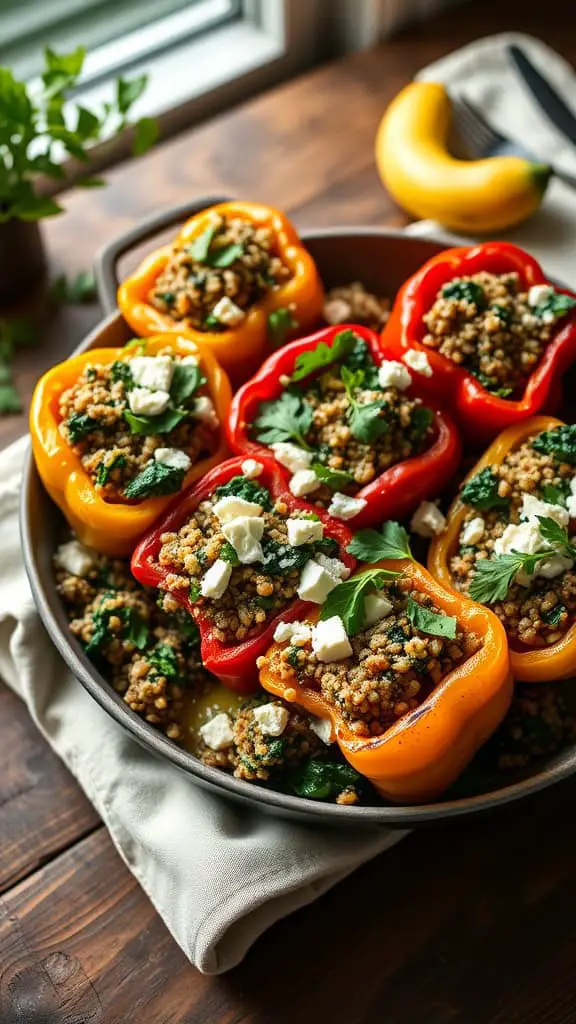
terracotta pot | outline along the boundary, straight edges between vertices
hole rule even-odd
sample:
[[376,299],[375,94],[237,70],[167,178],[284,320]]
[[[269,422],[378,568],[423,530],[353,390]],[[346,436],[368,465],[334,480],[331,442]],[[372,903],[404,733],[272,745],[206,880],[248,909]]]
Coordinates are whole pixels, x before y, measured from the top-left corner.
[[34,221],[23,221],[16,218],[0,224],[0,306],[7,306],[19,301],[38,287],[46,274],[46,258],[43,240],[38,222]]

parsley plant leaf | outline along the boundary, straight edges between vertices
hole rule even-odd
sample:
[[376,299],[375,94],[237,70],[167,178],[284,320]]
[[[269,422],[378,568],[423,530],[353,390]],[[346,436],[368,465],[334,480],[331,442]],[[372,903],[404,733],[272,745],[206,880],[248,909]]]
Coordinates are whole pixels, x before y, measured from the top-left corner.
[[456,638],[457,621],[456,617],[432,611],[419,603],[409,596],[406,612],[408,618],[414,628],[426,634],[451,639]]
[[311,426],[313,418],[313,412],[312,407],[297,395],[289,391],[284,391],[278,399],[261,403],[253,426],[257,440],[267,445],[278,442],[294,442],[306,450],[311,450],[306,440],[306,435]]
[[346,631],[349,636],[355,635],[361,631],[365,623],[365,615],[364,600],[366,595],[380,589],[388,582],[399,577],[402,574],[380,569],[372,569],[366,571],[340,583],[330,592],[320,611],[320,619],[324,620],[338,615],[342,620]]
[[358,530],[346,550],[362,562],[374,563],[386,559],[395,559],[414,558],[411,551],[407,532],[398,522],[390,521],[383,524],[380,532],[374,529]]

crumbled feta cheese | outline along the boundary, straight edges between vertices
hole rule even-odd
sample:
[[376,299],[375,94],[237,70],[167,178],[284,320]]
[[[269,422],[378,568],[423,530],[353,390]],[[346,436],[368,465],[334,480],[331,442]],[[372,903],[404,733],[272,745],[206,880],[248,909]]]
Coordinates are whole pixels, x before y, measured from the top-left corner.
[[561,555],[552,555],[550,558],[544,559],[536,566],[536,575],[540,576],[547,579],[552,579],[560,575],[564,572],[572,568],[574,563],[572,559]]
[[465,546],[473,546],[477,544],[484,534],[485,528],[485,524],[483,518],[478,516],[467,522],[464,527],[461,534],[461,543]]
[[432,377],[433,371],[429,362],[428,355],[424,352],[418,351],[410,348],[403,357],[403,361],[413,370],[426,377]]
[[[526,522],[519,524],[508,524],[503,533],[494,543],[494,552],[496,556],[510,553],[514,551],[527,554],[533,554],[542,548],[543,541],[538,526],[533,523]],[[529,587],[532,578],[522,569],[516,574],[515,582],[524,587]]]
[[174,448],[161,447],[154,450],[154,455],[155,461],[170,468],[188,471],[192,463],[188,455],[182,450]]
[[408,370],[401,362],[393,360],[384,360],[380,366],[378,372],[378,380],[381,388],[394,387],[402,391],[406,390],[412,383],[412,378]]
[[264,735],[275,737],[280,736],[284,731],[288,723],[289,717],[288,711],[285,707],[271,703],[255,707],[253,711],[253,716]]
[[219,427],[219,420],[212,400],[207,396],[201,396],[195,399],[194,405],[191,413],[193,417],[205,423],[209,426],[215,428]]
[[231,521],[239,517],[257,517],[261,516],[263,510],[261,504],[249,501],[239,496],[233,495],[227,495],[217,501],[213,507],[213,512],[216,517],[222,523]]
[[95,564],[95,553],[77,540],[72,540],[62,544],[58,548],[55,555],[55,562],[58,567],[73,575],[81,577],[86,577]]
[[[200,362],[199,357],[195,355],[190,354],[183,357],[180,361],[180,365],[185,366],[189,365],[192,366],[198,366]],[[181,339],[177,339],[189,344],[189,339],[179,338]]]
[[207,571],[204,576],[201,583],[201,595],[208,598],[217,599],[221,598],[225,592],[228,586],[232,572],[232,564],[221,559],[217,559]]
[[299,583],[297,590],[298,596],[303,600],[319,604],[323,603],[328,595],[338,584],[339,580],[333,576],[323,567],[314,560],[309,560],[302,570]]
[[248,479],[256,479],[263,473],[263,465],[255,459],[249,458],[242,462],[241,469],[244,476]]
[[539,522],[538,517],[550,518],[561,526],[567,526],[570,516],[568,510],[562,506],[543,501],[531,494],[524,493],[523,496],[523,502],[521,512],[522,518],[538,526]]
[[242,516],[222,523],[222,532],[226,539],[233,547],[241,564],[247,565],[263,561],[264,555],[260,542],[264,531],[264,519],[252,516]]
[[335,492],[332,496],[331,502],[328,508],[328,513],[339,519],[346,520],[352,519],[361,512],[367,503],[365,499],[360,499],[348,496],[340,492]]
[[427,501],[423,501],[418,507],[412,517],[410,524],[411,531],[425,538],[429,538],[435,535],[439,534],[445,530],[447,523],[446,519],[435,503]]
[[390,614],[393,609],[393,604],[380,592],[367,595],[364,600],[365,626],[371,626],[385,618]]
[[528,292],[528,305],[531,307],[535,307],[540,305],[547,301],[554,293],[554,288],[548,285],[535,285],[530,288]]
[[136,415],[154,416],[163,413],[168,405],[170,398],[168,391],[162,390],[152,391],[146,388],[136,387],[130,390],[128,397],[130,409]]
[[333,732],[331,720],[313,717],[312,716],[309,720],[309,726],[311,731],[320,738],[323,743],[328,746],[333,742]]
[[338,580],[345,580],[351,575],[351,569],[343,562],[339,559],[329,557],[319,552],[314,559],[331,575]]
[[245,317],[245,312],[227,296],[223,296],[214,307],[211,314],[221,323],[227,326],[234,326],[240,323]]
[[152,391],[169,391],[174,373],[174,362],[171,356],[167,355],[147,356],[143,355],[133,357],[128,364],[135,384],[142,388],[146,388]]
[[291,546],[299,546],[306,543],[311,543],[323,539],[323,524],[318,520],[307,519],[289,518],[286,523],[287,527],[288,541]]
[[292,494],[297,497],[301,497],[316,490],[320,485],[320,481],[313,470],[307,469],[300,469],[292,476],[289,484],[289,488]]
[[308,452],[294,444],[289,442],[275,442],[270,445],[277,461],[292,473],[295,473],[300,470],[309,468],[313,458],[313,452]]
[[329,663],[342,660],[351,656],[353,651],[342,620],[339,616],[334,616],[328,619],[317,622],[312,631],[312,648],[318,660],[324,663]]
[[307,624],[297,620],[292,622],[279,622],[275,630],[273,637],[276,642],[281,643],[288,641],[292,641],[295,643],[302,643],[311,638],[311,627]]
[[576,494],[571,494],[567,499],[567,510],[569,514],[570,518],[576,518]]
[[211,749],[217,751],[223,750],[232,746],[234,742],[234,738],[231,719],[226,713],[219,713],[201,726],[198,731],[207,746]]

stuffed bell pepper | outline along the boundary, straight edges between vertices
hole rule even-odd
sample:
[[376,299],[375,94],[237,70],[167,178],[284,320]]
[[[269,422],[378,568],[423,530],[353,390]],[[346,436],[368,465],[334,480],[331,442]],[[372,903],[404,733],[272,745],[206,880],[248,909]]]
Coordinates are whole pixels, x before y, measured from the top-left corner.
[[30,428],[35,462],[44,486],[66,517],[81,543],[102,553],[114,556],[129,554],[140,537],[168,505],[170,498],[225,458],[224,424],[231,397],[229,380],[209,350],[185,338],[166,333],[119,348],[92,349],[51,368],[36,385],[30,412]]
[[348,530],[325,513],[297,500],[289,491],[274,461],[266,457],[244,459],[240,457],[223,462],[180,498],[141,541],[132,558],[132,572],[141,583],[157,587],[165,593],[164,604],[183,607],[193,616],[200,630],[202,665],[231,688],[247,693],[257,687],[256,659],[270,645],[278,620],[290,621],[301,618],[352,572],[356,560],[345,550],[352,538]]
[[514,678],[533,683],[552,681],[576,674],[576,457],[576,427],[548,417],[536,417],[507,429],[495,440],[466,479],[448,515],[448,528],[431,542],[428,567],[434,576],[444,585],[493,609],[507,632]]
[[302,244],[293,226],[283,214],[266,206],[245,202],[226,202],[196,215],[185,223],[173,244],[153,252],[119,288],[118,305],[132,329],[142,336],[170,330],[183,331],[207,346],[236,382],[244,380],[259,364],[266,354],[296,332],[308,331],[321,317],[323,290],[314,262]]
[[549,283],[537,261],[513,244],[492,242],[468,247],[448,249],[430,260],[402,287],[381,338],[385,350],[409,365],[430,393],[437,396],[452,411],[466,438],[474,445],[491,440],[500,430],[544,410],[552,412],[560,399],[562,375],[576,359],[576,296]]
[[292,493],[324,508],[335,518],[349,521],[354,528],[380,523],[383,519],[408,514],[422,499],[435,495],[454,474],[458,466],[461,448],[454,426],[434,401],[424,403],[406,365],[383,357],[376,334],[363,326],[326,328],[309,337],[291,343],[269,357],[258,373],[237,392],[232,403],[228,424],[229,443],[234,451],[255,456],[271,454],[282,467]]
[[327,721],[328,734],[355,770],[369,779],[384,798],[413,804],[437,798],[447,789],[502,720],[510,704],[512,687],[505,633],[495,614],[435,582],[425,569],[412,560],[404,530],[389,522],[382,533],[361,530],[348,550],[373,556],[387,550],[391,557],[362,568],[328,595],[320,611],[300,622],[288,621],[277,624],[272,647],[259,660],[260,681],[265,690]]

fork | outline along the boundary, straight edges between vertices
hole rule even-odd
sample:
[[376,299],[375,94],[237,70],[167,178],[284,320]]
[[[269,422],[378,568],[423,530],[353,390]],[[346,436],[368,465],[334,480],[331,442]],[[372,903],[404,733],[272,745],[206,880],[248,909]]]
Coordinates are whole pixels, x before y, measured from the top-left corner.
[[[480,158],[497,156],[510,155],[520,156],[534,163],[542,163],[538,156],[521,144],[504,136],[486,120],[484,116],[462,96],[451,97],[455,123],[462,140],[472,155]],[[576,188],[576,178],[552,166],[553,174],[559,179],[572,188]]]

